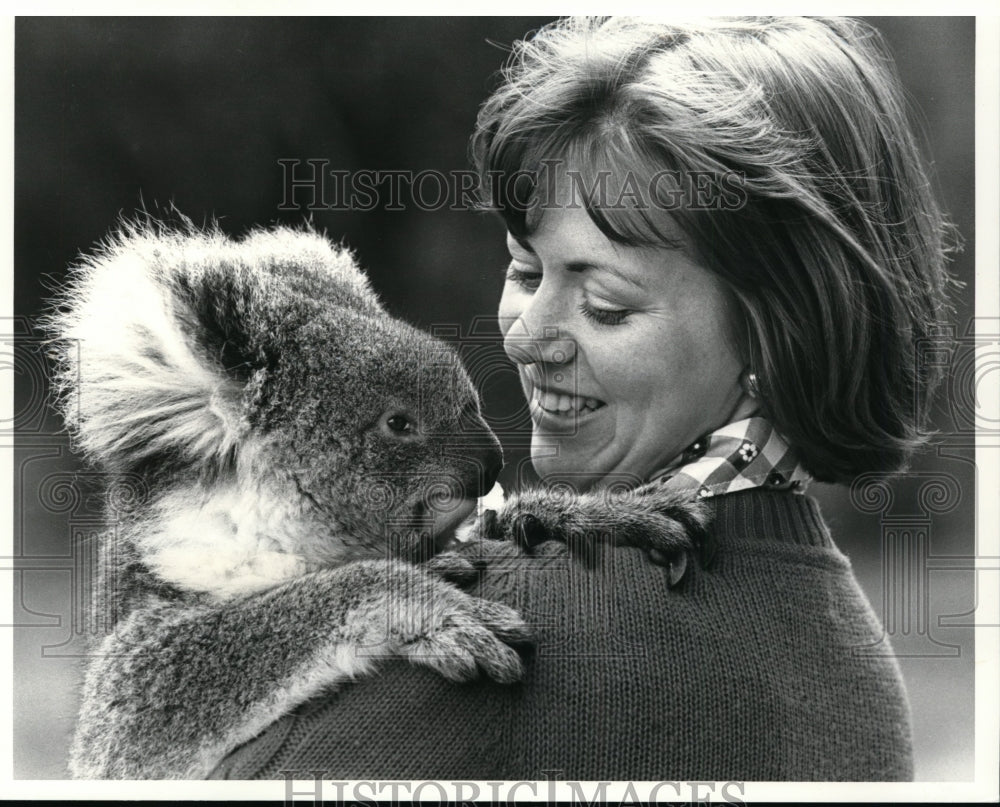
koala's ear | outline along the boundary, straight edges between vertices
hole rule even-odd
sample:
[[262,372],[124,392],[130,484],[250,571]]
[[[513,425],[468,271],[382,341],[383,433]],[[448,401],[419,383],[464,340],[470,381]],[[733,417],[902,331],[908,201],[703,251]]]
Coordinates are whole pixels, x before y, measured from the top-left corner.
[[190,226],[186,231],[168,230],[154,223],[128,224],[71,270],[71,280],[44,324],[53,339],[51,352],[57,363],[55,382],[60,409],[80,448],[92,459],[113,470],[129,470],[152,460],[211,469],[232,462],[246,425],[242,413],[242,389],[254,370],[253,357],[243,352],[249,346],[237,326],[241,307],[249,306],[247,294],[239,293],[240,274],[226,261],[231,244],[216,228],[205,233]]

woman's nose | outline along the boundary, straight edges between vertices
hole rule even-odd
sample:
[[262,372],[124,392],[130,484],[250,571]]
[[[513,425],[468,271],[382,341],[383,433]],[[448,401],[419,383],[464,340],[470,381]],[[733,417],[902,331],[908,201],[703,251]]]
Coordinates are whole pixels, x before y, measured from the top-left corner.
[[571,361],[576,354],[576,343],[558,323],[550,320],[546,322],[538,321],[526,310],[517,317],[504,334],[504,349],[509,358],[517,364],[526,365],[541,363],[552,364],[565,364]]

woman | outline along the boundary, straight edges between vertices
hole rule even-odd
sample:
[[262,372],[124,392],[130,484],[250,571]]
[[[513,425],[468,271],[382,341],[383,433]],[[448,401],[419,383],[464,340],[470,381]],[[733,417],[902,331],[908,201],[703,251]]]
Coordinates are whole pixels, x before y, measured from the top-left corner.
[[523,687],[456,686],[399,665],[288,718],[233,755],[216,773],[234,778],[276,776],[280,770],[324,770],[332,778],[902,780],[912,778],[909,712],[895,660],[858,652],[884,634],[804,487],[810,478],[844,483],[860,473],[901,468],[920,442],[918,416],[937,381],[912,361],[915,342],[930,334],[945,310],[947,226],[932,197],[891,66],[874,31],[855,21],[794,18],[683,22],[568,20],[549,26],[516,47],[503,84],[482,107],[472,151],[490,203],[506,221],[511,259],[499,314],[508,354],[517,365],[533,419],[532,462],[543,480],[585,494],[624,484],[703,500],[710,518],[704,568],[656,565],[638,548],[618,547],[592,571],[566,557],[558,528],[534,537],[535,557],[510,552],[483,577],[480,594],[513,603],[539,629],[538,651]]

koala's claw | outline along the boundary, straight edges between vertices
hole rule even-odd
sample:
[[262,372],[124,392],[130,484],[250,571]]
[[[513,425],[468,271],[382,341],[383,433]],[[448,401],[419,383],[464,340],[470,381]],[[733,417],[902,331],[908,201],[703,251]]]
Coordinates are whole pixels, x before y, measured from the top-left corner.
[[687,551],[682,550],[671,553],[667,553],[661,550],[654,548],[650,548],[647,553],[650,560],[655,564],[666,567],[668,571],[668,580],[671,587],[676,586],[684,576],[687,568]]
[[528,551],[553,537],[538,518],[530,513],[522,513],[514,517],[513,526],[513,534],[517,544]]

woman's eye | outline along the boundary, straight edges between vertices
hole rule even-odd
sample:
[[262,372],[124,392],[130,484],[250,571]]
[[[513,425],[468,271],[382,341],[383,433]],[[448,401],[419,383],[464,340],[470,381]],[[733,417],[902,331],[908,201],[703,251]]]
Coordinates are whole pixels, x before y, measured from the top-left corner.
[[539,287],[542,277],[542,272],[526,270],[513,262],[506,268],[506,281],[514,283],[526,291],[535,291]]
[[602,325],[618,325],[622,323],[631,312],[629,309],[613,309],[597,308],[583,302],[580,307],[580,311],[584,316],[592,321]]

